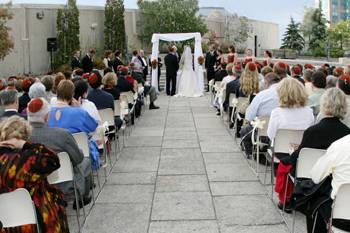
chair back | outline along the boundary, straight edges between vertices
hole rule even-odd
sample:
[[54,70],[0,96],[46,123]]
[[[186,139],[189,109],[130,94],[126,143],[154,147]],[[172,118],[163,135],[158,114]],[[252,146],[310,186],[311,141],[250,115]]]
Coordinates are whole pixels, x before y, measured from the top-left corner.
[[29,193],[25,188],[19,188],[12,192],[0,194],[0,220],[5,228],[15,227],[30,224],[37,224],[37,221],[35,209],[33,202]]
[[128,91],[130,92],[122,92],[120,93],[120,97],[122,97],[122,99],[126,99],[128,103],[131,103],[131,105],[134,101],[134,95],[132,91]]
[[230,93],[229,98],[229,106],[231,107],[235,107],[233,103],[233,99],[236,99],[236,95],[232,93]]
[[326,150],[307,148],[302,148],[300,152],[299,151],[299,155],[296,167],[296,177],[301,178],[311,178],[310,170],[311,172],[311,170],[321,156],[322,157],[326,152]]
[[74,174],[73,171],[72,163],[71,163],[69,155],[65,152],[60,152],[62,153],[58,153],[58,155],[60,163],[60,168],[56,170],[47,177],[48,182],[51,184],[57,184],[70,181],[73,181]]
[[277,153],[289,153],[289,149],[291,144],[297,144],[299,145],[302,139],[302,138],[304,131],[305,130],[298,130],[282,129],[278,129],[275,137],[273,147],[274,145],[274,152]]
[[114,116],[120,116],[121,110],[120,104],[120,100],[114,100]]
[[269,123],[270,117],[268,116],[262,116],[264,117],[259,117],[259,120],[266,123],[263,124],[263,128],[261,129],[259,129],[259,134],[260,138],[262,136],[266,136],[267,138],[267,130]]
[[88,138],[86,134],[87,133],[81,132],[80,133],[76,133],[72,134],[78,146],[82,151],[84,155],[84,157],[90,157],[90,152]]
[[237,107],[239,108],[243,105],[249,103],[249,98],[247,97],[240,97],[236,100],[238,100]]
[[101,117],[102,121],[103,122],[107,122],[109,126],[113,126],[115,125],[114,116],[114,111],[110,108],[106,108],[108,109],[104,109],[98,110],[98,111]]
[[333,211],[332,218],[341,219],[350,220],[350,200],[349,202],[350,196],[350,184],[344,184],[342,185],[341,185],[337,193],[334,203],[333,207]]

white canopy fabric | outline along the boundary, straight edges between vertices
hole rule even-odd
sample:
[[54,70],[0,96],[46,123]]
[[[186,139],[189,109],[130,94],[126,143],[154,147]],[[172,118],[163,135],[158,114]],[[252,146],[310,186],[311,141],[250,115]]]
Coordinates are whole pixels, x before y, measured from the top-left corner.
[[[201,88],[202,93],[204,90],[204,79],[203,68],[198,63],[198,57],[203,56],[202,47],[201,40],[202,42],[201,34],[197,32],[198,33],[177,33],[157,34],[153,34],[152,39],[153,47],[152,45],[152,50],[151,61],[155,59],[156,60],[158,59],[159,51],[159,42],[160,40],[167,41],[181,41],[188,40],[193,38],[195,39],[194,58],[194,66],[197,77],[198,82]],[[151,81],[152,87],[153,85],[157,91],[158,89],[158,66],[156,69],[152,69],[152,77]]]

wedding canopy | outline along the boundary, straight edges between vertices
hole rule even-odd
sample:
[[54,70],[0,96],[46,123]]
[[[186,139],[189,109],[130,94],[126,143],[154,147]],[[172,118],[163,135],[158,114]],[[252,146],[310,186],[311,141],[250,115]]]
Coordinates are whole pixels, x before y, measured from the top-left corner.
[[[159,42],[160,40],[172,42],[170,41],[183,41],[188,40],[193,38],[195,39],[194,58],[194,66],[197,77],[197,79],[199,83],[202,88],[201,91],[205,90],[204,89],[204,78],[202,66],[199,65],[198,61],[198,57],[202,56],[203,54],[202,53],[201,34],[197,32],[198,33],[177,33],[157,34],[153,34],[152,39],[153,46],[152,47],[152,51],[151,60],[156,60],[158,59],[159,51]],[[158,66],[156,69],[152,69],[152,76],[151,83],[158,91],[158,78],[157,74],[158,70]]]

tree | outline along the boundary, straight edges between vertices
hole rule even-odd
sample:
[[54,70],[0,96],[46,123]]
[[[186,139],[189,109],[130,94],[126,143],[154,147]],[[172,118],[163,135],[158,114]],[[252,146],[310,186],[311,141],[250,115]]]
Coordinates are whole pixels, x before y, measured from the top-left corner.
[[287,28],[282,40],[283,42],[281,48],[284,49],[291,49],[299,51],[299,52],[304,48],[305,44],[304,38],[302,37],[300,29],[300,23],[296,23],[292,17],[291,16],[291,21]]
[[325,46],[326,42],[327,34],[326,20],[322,11],[321,2],[320,0],[320,4],[318,8],[313,11],[312,18],[313,26],[312,26],[309,44],[309,48],[312,52],[314,56],[324,56],[325,54]]
[[68,0],[67,6],[63,9],[59,9],[57,13],[57,22],[56,20],[57,28],[58,48],[58,52],[56,55],[56,62],[60,65],[69,63],[71,57],[75,51],[80,49],[80,41],[79,36],[80,32],[79,17],[79,11],[76,5],[76,0]]
[[0,61],[4,59],[6,55],[8,55],[12,50],[14,46],[14,44],[12,40],[11,41],[10,32],[9,34],[10,28],[6,25],[8,21],[8,20],[12,19],[12,13],[10,12],[8,7],[7,6],[5,7],[1,7],[0,10],[0,42],[1,40],[0,47]]
[[234,44],[237,48],[239,50],[245,50],[246,46],[246,43],[252,32],[252,27],[250,23],[248,18],[243,16],[238,16],[237,14],[233,14],[226,17],[226,21],[225,40],[231,44]]
[[199,9],[198,4],[198,0],[162,0],[154,1],[138,0],[138,5],[140,9],[142,14],[140,24],[139,22],[141,36],[140,37],[141,41],[149,43],[151,39],[153,33],[175,33],[198,32],[204,35],[207,31],[207,28],[203,21],[201,17],[197,15]]
[[104,46],[106,50],[113,50],[119,49],[125,52],[126,46],[126,35],[125,31],[124,12],[124,5],[123,0],[107,0],[105,7],[105,28],[104,32],[105,40],[105,44]]
[[315,23],[313,20],[313,16],[316,9],[314,8],[305,8],[305,11],[302,23],[300,27],[301,30],[305,40],[307,43],[308,44],[311,39],[312,31],[313,26],[314,28]]
[[328,30],[328,34],[332,44],[333,45],[338,48],[342,50],[343,50],[344,46],[350,43],[350,20],[346,20],[348,21],[341,21],[339,22],[335,25],[331,26]]

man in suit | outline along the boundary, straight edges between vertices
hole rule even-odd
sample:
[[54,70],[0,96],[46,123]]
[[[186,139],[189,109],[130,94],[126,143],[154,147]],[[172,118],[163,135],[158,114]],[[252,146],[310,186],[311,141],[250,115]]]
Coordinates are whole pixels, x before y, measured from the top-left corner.
[[6,89],[0,92],[0,102],[3,107],[4,113],[0,116],[0,120],[3,118],[7,118],[13,116],[19,116],[25,118],[25,117],[18,113],[19,102],[18,99],[17,91],[13,89]]
[[89,51],[82,60],[82,67],[84,71],[84,73],[91,73],[91,72],[93,69],[93,56],[96,54],[96,50],[94,49],[90,49]]
[[[172,95],[171,96],[175,95],[176,91],[176,86],[177,72],[179,68],[178,58],[177,57],[174,52],[174,48],[172,46],[169,50],[169,51],[168,55],[165,56],[164,61],[166,68],[166,92],[168,96]],[[171,85],[171,90],[170,88]]]
[[[83,195],[84,203],[85,205],[91,202],[90,192],[91,182],[91,162],[89,158],[85,157],[75,141],[75,140],[68,130],[61,128],[51,128],[47,126],[50,112],[50,106],[44,98],[36,98],[31,100],[28,106],[28,120],[32,127],[32,134],[30,140],[36,143],[42,144],[53,150],[57,153],[63,152],[67,152],[73,165],[74,173],[74,178],[76,181],[78,189]],[[68,193],[73,187],[70,182],[66,182],[58,186],[64,193]]]
[[148,65],[144,54],[144,50],[140,50],[139,53],[139,54],[138,58],[142,65],[143,69],[143,78],[145,82],[147,80],[148,70]]
[[124,66],[124,65],[121,59],[122,54],[120,50],[116,50],[115,53],[115,58],[112,62],[112,66],[115,73],[119,72],[118,71],[118,67],[120,66]]
[[81,54],[79,50],[75,51],[75,52],[71,62],[71,67],[73,71],[76,69],[81,68],[81,64],[80,59]]
[[207,71],[207,77],[208,83],[213,79],[215,78],[215,71],[214,67],[218,56],[215,50],[215,47],[212,45],[210,48],[209,52],[207,52],[205,60],[205,67]]

